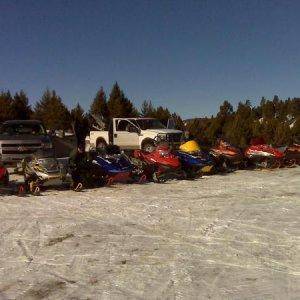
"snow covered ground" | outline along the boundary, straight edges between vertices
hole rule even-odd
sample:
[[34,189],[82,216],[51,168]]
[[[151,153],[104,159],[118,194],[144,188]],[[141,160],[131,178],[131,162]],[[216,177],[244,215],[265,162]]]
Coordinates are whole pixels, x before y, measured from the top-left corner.
[[218,298],[245,299],[297,299],[300,294],[300,167],[273,171],[239,171],[225,176],[217,175],[193,181],[173,181],[165,184],[119,185],[80,192],[50,190],[37,197],[0,196],[0,299],[189,299]]

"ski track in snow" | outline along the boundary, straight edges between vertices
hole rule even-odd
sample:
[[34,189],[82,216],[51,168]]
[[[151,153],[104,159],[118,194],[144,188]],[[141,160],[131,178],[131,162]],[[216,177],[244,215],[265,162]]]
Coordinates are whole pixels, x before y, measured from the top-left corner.
[[300,294],[300,167],[273,171],[238,171],[231,174],[206,177],[193,181],[172,181],[164,184],[120,185],[78,192],[50,190],[43,192],[41,196],[20,197],[14,196],[0,196],[0,299],[204,299],[208,298],[253,299],[296,299]]

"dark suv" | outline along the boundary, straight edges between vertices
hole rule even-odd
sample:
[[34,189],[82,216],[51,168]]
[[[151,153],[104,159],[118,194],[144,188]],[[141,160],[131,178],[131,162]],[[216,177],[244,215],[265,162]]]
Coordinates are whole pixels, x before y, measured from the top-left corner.
[[15,165],[20,161],[25,158],[30,157],[38,150],[47,151],[53,151],[53,147],[51,139],[41,121],[33,120],[11,120],[3,123],[0,127],[0,157],[4,164],[10,164]]

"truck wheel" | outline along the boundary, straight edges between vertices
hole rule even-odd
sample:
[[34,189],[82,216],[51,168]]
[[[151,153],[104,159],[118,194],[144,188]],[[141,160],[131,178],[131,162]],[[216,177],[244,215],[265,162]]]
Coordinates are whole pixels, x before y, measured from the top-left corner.
[[107,148],[107,144],[104,140],[101,140],[97,141],[96,145],[96,149],[101,151],[105,150],[106,146]]
[[149,152],[149,153],[154,151],[155,149],[155,147],[154,142],[150,141],[145,141],[147,142],[143,143],[142,148],[143,151],[148,152]]

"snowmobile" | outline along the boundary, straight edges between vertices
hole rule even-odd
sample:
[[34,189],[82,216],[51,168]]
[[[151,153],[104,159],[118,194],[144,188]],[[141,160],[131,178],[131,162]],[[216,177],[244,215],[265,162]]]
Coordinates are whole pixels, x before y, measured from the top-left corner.
[[63,185],[71,183],[71,178],[66,169],[60,164],[56,158],[42,151],[37,151],[32,158],[23,159],[22,164],[23,172],[24,174],[25,186],[28,191],[36,195],[40,193],[40,189],[44,186]]
[[169,179],[183,179],[187,178],[186,172],[181,169],[181,164],[179,159],[176,155],[172,154],[170,148],[165,145],[158,145],[155,150],[150,153],[142,150],[135,150],[133,154],[133,161],[141,168],[143,168],[145,174],[148,180],[160,183],[164,182]]
[[98,167],[105,175],[106,184],[110,185],[115,182],[137,182],[141,183],[146,180],[142,170],[132,163],[129,157],[123,153],[122,154],[118,146],[109,145],[101,152],[94,152],[91,154],[92,158],[92,163],[94,167]]
[[208,173],[212,172],[213,166],[213,162],[208,155],[201,150],[198,143],[193,140],[184,143],[178,148],[180,149],[174,152],[174,153],[179,159],[182,165],[182,169],[186,171],[188,178],[194,178],[200,176],[204,173]]
[[278,168],[282,166],[283,166],[283,162],[284,154],[283,152],[265,143],[264,139],[260,138],[256,138],[251,140],[250,145],[248,148],[246,148],[244,153],[246,158],[248,159],[248,166],[252,167],[261,168],[265,168],[269,169]]
[[238,148],[230,144],[224,140],[223,139],[219,139],[214,147],[212,147],[209,153],[213,158],[215,162],[216,169],[219,171],[224,172],[233,171],[239,168],[244,166],[244,159],[242,151]]

